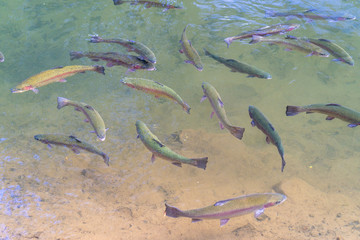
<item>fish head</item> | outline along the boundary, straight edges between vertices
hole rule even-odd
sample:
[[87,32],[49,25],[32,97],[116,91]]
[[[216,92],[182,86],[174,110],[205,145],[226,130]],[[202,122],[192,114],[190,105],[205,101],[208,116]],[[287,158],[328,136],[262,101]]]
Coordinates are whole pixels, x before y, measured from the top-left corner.
[[267,202],[264,206],[264,208],[266,208],[278,205],[284,202],[287,198],[285,195],[278,193],[269,193],[269,198]]
[[210,86],[210,84],[206,82],[203,82],[202,84],[202,88],[205,95],[207,95],[207,91]]
[[44,135],[42,134],[37,134],[39,135],[35,135],[34,138],[34,139],[44,143],[46,143],[46,140]]
[[203,66],[202,63],[194,63],[194,65],[198,71],[202,71],[203,70]]
[[251,105],[250,104],[248,109],[250,118],[253,118],[253,115],[255,107]]

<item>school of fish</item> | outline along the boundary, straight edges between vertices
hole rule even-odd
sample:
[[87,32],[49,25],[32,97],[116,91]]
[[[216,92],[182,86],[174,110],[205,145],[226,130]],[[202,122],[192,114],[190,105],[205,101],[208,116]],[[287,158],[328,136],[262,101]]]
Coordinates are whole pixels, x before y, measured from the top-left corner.
[[[331,55],[335,57],[334,61],[339,61],[354,67],[354,60],[348,52],[331,40],[301,36],[286,35],[285,37],[275,37],[300,28],[301,24],[277,24],[245,31],[235,36],[224,38],[228,48],[235,40],[251,39],[250,44],[262,42],[284,46],[288,50],[296,50],[311,56],[327,57]],[[216,203],[206,207],[184,211],[165,203],[165,215],[173,218],[184,217],[191,218],[193,223],[206,219],[220,219],[220,226],[225,225],[231,218],[251,213],[257,218],[263,213],[266,208],[279,205],[287,199],[285,195],[278,193],[254,193],[216,202]],[[156,71],[155,64],[162,59],[157,59],[153,51],[142,42],[121,38],[104,38],[92,33],[87,40],[91,43],[99,43],[116,44],[130,52],[134,52],[137,55],[131,55],[118,52],[92,52],[70,51],[70,59],[74,60],[86,57],[93,61],[106,61],[106,67],[121,66],[127,69],[126,74],[140,70]],[[209,157],[186,157],[172,150],[163,143],[159,139],[143,121],[137,120],[134,124],[139,138],[143,144],[151,153],[151,161],[154,162],[156,158],[161,158],[178,167],[182,167],[183,164],[206,170]],[[39,88],[55,82],[66,82],[66,78],[76,74],[90,71],[105,74],[105,67],[96,65],[71,65],[45,70],[28,78],[11,89],[11,93],[22,93],[28,91],[39,92]],[[339,119],[347,122],[349,127],[355,127],[360,125],[360,112],[335,103],[315,104],[303,106],[286,106],[286,116],[294,116],[301,112],[326,114],[326,120]],[[190,107],[175,90],[156,80],[131,77],[125,77],[120,81],[123,86],[135,89],[150,95],[172,101],[180,106],[186,113],[190,115]],[[55,145],[67,147],[77,154],[82,150],[101,156],[107,166],[111,166],[109,156],[90,143],[83,141],[72,135],[60,133],[56,134],[35,134],[34,139],[50,146]],[[211,118],[216,114],[221,129],[226,129],[235,137],[240,140],[244,138],[245,128],[233,125],[229,120],[224,109],[224,103],[215,87],[207,82],[202,82],[203,96],[202,100],[208,99],[212,109]],[[248,111],[252,126],[256,127],[264,133],[267,143],[272,143],[277,149],[281,159],[281,173],[286,165],[284,148],[279,134],[264,114],[257,107],[250,105]],[[99,141],[105,142],[107,129],[103,118],[91,105],[78,101],[57,97],[57,108],[61,109],[66,106],[71,106],[85,115],[85,122],[90,123]],[[204,55],[228,67],[231,71],[262,79],[272,79],[271,74],[250,64],[216,55],[204,48]],[[204,71],[204,65],[197,49],[200,44],[196,41],[194,46],[187,36],[188,26],[193,31],[194,25],[188,23],[179,35],[179,52],[184,54],[186,58],[184,62],[192,65],[199,71]],[[304,18],[312,20],[324,20],[337,21],[354,20],[356,17],[345,17],[318,15],[313,9],[300,12],[268,12],[266,17],[289,17]],[[151,1],[127,1],[113,0],[114,5],[142,5],[146,8],[154,7],[163,9],[164,11],[184,8],[180,6]],[[4,61],[4,56],[0,51],[0,62]],[[244,115],[245,109],[239,109]]]

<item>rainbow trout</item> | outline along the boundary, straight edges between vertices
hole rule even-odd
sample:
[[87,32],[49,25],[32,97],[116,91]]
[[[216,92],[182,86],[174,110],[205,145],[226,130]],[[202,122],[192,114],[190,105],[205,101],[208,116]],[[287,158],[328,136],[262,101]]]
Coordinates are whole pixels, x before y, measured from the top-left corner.
[[272,125],[269,121],[257,108],[253,106],[249,106],[249,113],[250,117],[252,120],[251,124],[253,127],[255,126],[263,132],[266,136],[266,141],[269,145],[270,143],[274,144],[277,148],[279,153],[282,159],[282,164],[281,169],[282,173],[284,168],[286,164],[286,163],[284,159],[284,150],[281,141],[280,137]]
[[213,116],[215,112],[219,120],[220,128],[222,129],[226,128],[232,135],[239,139],[242,139],[245,128],[238,127],[234,126],[232,126],[226,115],[223,102],[222,101],[220,96],[214,87],[210,84],[206,82],[203,82],[202,85],[204,95],[201,100],[202,101],[206,99],[206,97],[209,101],[213,109],[213,111],[211,114],[211,119]]
[[316,9],[311,9],[301,12],[278,12],[268,11],[266,14],[267,17],[285,17],[290,18],[288,17],[306,18],[312,20],[320,20],[339,21],[354,20],[357,18],[355,17],[347,17],[337,16],[323,15],[313,14],[312,12],[316,11],[314,10]]
[[[342,48],[338,45],[331,41],[324,39],[318,39],[304,38],[304,40],[316,45],[325,50],[335,57],[336,58],[332,60],[335,61],[340,61],[348,64],[352,66],[354,65],[354,62],[351,56]],[[288,36],[291,38],[292,38],[292,36]]]
[[347,127],[355,127],[359,125],[360,125],[360,112],[355,111],[346,107],[336,104],[330,103],[332,104],[314,104],[303,106],[287,106],[286,111],[286,115],[288,116],[292,116],[297,115],[297,114],[302,112],[311,113],[319,113],[327,115],[326,120],[332,120],[335,118],[337,118],[349,123]]
[[98,52],[70,52],[70,58],[71,60],[78,59],[83,57],[87,57],[93,61],[96,61],[103,60],[107,62],[106,66],[109,67],[120,65],[125,67],[128,68],[128,71],[134,71],[140,69],[142,69],[150,71],[156,70],[156,69],[153,63],[146,61],[143,60],[136,56],[132,55],[128,55],[122,54],[115,52],[104,52],[106,53]]
[[227,44],[228,49],[230,45],[234,40],[239,40],[243,39],[250,38],[254,35],[261,36],[268,36],[278,34],[283,34],[290,31],[297,29],[300,25],[298,24],[275,24],[277,25],[267,26],[251,31],[247,31],[240,34],[236,36],[225,38],[224,40]]
[[98,138],[102,141],[104,141],[106,137],[106,130],[104,122],[101,116],[100,115],[94,108],[89,105],[85,103],[73,101],[70,100],[62,97],[58,97],[57,100],[58,103],[57,108],[60,109],[66,106],[73,106],[77,112],[78,111],[79,111],[83,113],[86,117],[86,121],[88,121],[92,126]]
[[151,80],[139,78],[125,78],[121,80],[121,83],[127,86],[135,89],[140,90],[146,93],[154,95],[156,98],[160,98],[160,97],[169,99],[174,101],[180,105],[189,115],[190,113],[190,109],[189,105],[185,102],[183,100],[174,90],[158,82]]
[[253,66],[249,65],[245,63],[239,62],[233,59],[226,59],[212,54],[205,49],[204,48],[205,55],[206,55],[223,64],[227,67],[231,69],[232,72],[238,72],[248,74],[248,77],[256,77],[261,78],[270,79],[272,78],[270,74],[263,71]]
[[177,5],[175,5],[165,4],[160,2],[146,1],[137,0],[131,1],[117,0],[113,0],[114,4],[115,5],[119,5],[125,3],[130,3],[130,5],[134,5],[143,4],[145,8],[155,7],[160,8],[164,8],[165,10],[165,11],[169,9],[181,9],[183,8]]
[[160,141],[148,128],[141,120],[137,120],[136,125],[138,136],[146,147],[148,149],[152,152],[151,162],[155,162],[155,157],[159,157],[169,161],[176,166],[180,167],[184,164],[192,165],[205,170],[208,161],[208,157],[200,158],[187,158],[176,153],[162,143]]
[[155,55],[148,47],[143,44],[142,43],[131,40],[124,39],[118,38],[120,39],[104,39],[95,34],[96,35],[88,35],[91,37],[88,42],[95,43],[115,43],[123,46],[127,48],[128,51],[132,51],[137,53],[141,56],[139,56],[140,59],[148,61],[154,64],[156,63],[156,59]]
[[35,140],[37,140],[41,142],[50,146],[51,146],[51,144],[63,146],[70,148],[73,152],[77,154],[79,153],[79,149],[82,149],[95,154],[99,155],[103,158],[105,163],[109,166],[109,157],[103,152],[99,150],[92,145],[84,141],[80,140],[76,137],[71,135],[72,136],[69,136],[61,134],[40,134],[34,136]]
[[286,46],[286,50],[296,50],[309,54],[306,56],[311,56],[313,55],[323,57],[328,57],[329,55],[328,53],[321,48],[316,45],[311,43],[311,42],[298,38],[293,39],[270,38],[258,36],[254,35],[249,43],[252,44],[260,42],[267,42],[271,44],[283,45]]
[[224,200],[219,201],[212,205],[202,208],[184,211],[177,208],[169,205],[165,203],[166,208],[165,212],[166,216],[175,218],[182,217],[187,217],[192,219],[192,222],[196,222],[200,221],[204,219],[220,219],[220,226],[225,225],[229,220],[231,218],[247,214],[254,212],[255,218],[258,218],[264,212],[265,208],[267,208],[278,205],[285,201],[287,199],[286,196],[278,193],[260,193],[256,194],[245,195],[235,198]]
[[203,69],[203,65],[199,55],[195,48],[192,45],[190,41],[190,40],[187,39],[186,33],[186,29],[188,25],[187,24],[183,31],[180,42],[182,46],[182,47],[179,51],[180,53],[184,53],[188,60],[185,60],[185,63],[189,63],[194,65],[197,69],[197,70],[202,71]]
[[39,90],[37,88],[44,86],[51,83],[58,82],[66,82],[65,78],[74,75],[78,73],[82,73],[86,71],[94,71],[105,75],[103,66],[93,66],[71,65],[73,66],[58,67],[48,70],[42,72],[31,77],[27,79],[17,86],[10,91],[13,93],[20,93],[25,92],[31,90],[35,93],[38,93]]

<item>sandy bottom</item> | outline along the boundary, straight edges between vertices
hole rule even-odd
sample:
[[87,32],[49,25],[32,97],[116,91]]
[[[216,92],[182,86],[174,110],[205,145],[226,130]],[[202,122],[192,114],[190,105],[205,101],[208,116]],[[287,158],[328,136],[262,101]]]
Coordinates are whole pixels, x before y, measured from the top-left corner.
[[[193,157],[210,156],[206,171],[187,165],[179,168],[162,159],[158,159],[152,164],[150,160],[151,154],[138,140],[125,146],[113,146],[120,150],[118,155],[112,153],[110,167],[106,166],[100,157],[84,152],[78,155],[58,146],[50,150],[43,144],[36,145],[34,151],[42,154],[36,158],[30,158],[26,164],[6,158],[2,161],[2,185],[0,196],[0,239],[247,239],[360,239],[359,204],[360,195],[358,189],[342,191],[344,182],[335,175],[329,176],[329,172],[341,170],[348,179],[358,179],[357,170],[360,166],[355,160],[347,159],[344,169],[342,159],[330,161],[332,171],[316,163],[311,166],[305,161],[299,159],[297,154],[286,153],[287,166],[282,174],[280,170],[281,162],[275,146],[265,144],[264,135],[256,135],[257,141],[264,141],[259,145],[253,145],[236,139],[226,132],[210,134],[200,130],[183,130],[179,135],[179,139],[170,136],[163,141],[174,150],[186,156]],[[165,202],[184,210],[207,206],[217,201],[248,194],[263,192],[281,192],[289,198],[283,204],[266,209],[265,214],[257,220],[252,214],[231,219],[225,226],[220,227],[219,220],[209,220],[193,223],[187,218],[171,218],[164,216]],[[47,158],[50,151],[55,157]],[[356,153],[351,158],[359,158]]]

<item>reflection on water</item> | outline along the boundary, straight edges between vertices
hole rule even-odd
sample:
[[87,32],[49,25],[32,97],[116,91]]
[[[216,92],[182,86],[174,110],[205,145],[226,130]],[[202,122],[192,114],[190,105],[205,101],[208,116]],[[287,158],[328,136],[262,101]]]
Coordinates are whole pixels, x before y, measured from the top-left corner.
[[[339,120],[325,121],[325,115],[316,114],[285,117],[285,105],[305,105],[315,103],[337,103],[360,111],[358,92],[360,88],[358,64],[359,34],[358,21],[312,21],[296,18],[265,18],[266,11],[300,11],[316,9],[314,13],[359,17],[359,1],[207,1],[179,2],[185,9],[167,10],[127,4],[114,6],[112,0],[90,1],[14,1],[5,1],[0,9],[2,41],[1,50],[7,58],[0,66],[0,72],[3,80],[0,89],[0,239],[212,239],[241,237],[245,239],[355,239],[360,237],[358,201],[360,197],[359,178],[359,139],[356,128],[348,128],[346,123]],[[107,68],[105,77],[95,73],[78,74],[68,78],[66,83],[55,83],[39,88],[39,95],[32,92],[13,94],[9,90],[28,77],[53,67],[77,64],[90,65],[95,63],[87,59],[70,61],[69,51],[127,52],[125,48],[111,44],[90,44],[87,35],[95,33],[105,38],[127,38],[142,42],[154,52],[157,58],[156,71],[138,71],[125,75],[127,69],[120,67]],[[355,61],[354,67],[325,58],[307,57],[303,53],[265,44],[247,45],[248,41],[234,41],[228,49],[223,38],[265,26],[286,22],[302,24],[300,28],[291,32],[291,35],[330,39],[348,51]],[[176,219],[164,217],[165,201],[182,209],[192,209],[207,206],[219,200],[252,193],[270,192],[274,190],[283,192],[289,199],[281,205],[267,210],[263,221],[257,221],[250,215],[232,219],[228,224],[220,229],[216,220],[191,223],[189,219]],[[189,166],[177,167],[159,158],[151,164],[151,154],[136,137],[135,120],[141,120],[170,148],[186,156],[198,157],[209,156],[209,162],[205,171]],[[151,79],[163,83],[176,91],[191,107],[191,115],[187,114],[172,102],[158,99],[120,84],[120,79],[127,76]],[[50,149],[34,140],[34,134],[57,133],[74,135],[93,144],[110,156],[110,168],[95,155],[85,152],[77,154],[58,145]],[[202,94],[201,84],[205,81],[211,83],[220,94],[230,121],[246,128],[243,140],[239,140],[219,128],[216,118],[210,119],[211,107],[207,102],[200,103]],[[60,111],[56,109],[56,100],[59,96],[87,103],[100,113],[109,129],[105,142],[94,141],[91,125],[83,122],[83,115],[73,111]],[[275,147],[267,144],[263,133],[251,127],[248,112],[248,105],[254,105],[263,111],[280,135],[284,146],[287,165],[283,174],[279,169],[279,156]],[[245,62],[267,71],[273,76],[271,80],[248,78],[243,74],[235,73],[204,55],[203,47],[220,56]],[[188,23],[187,37],[198,51],[204,64],[204,70],[200,73],[179,54],[181,33]],[[95,64],[106,65],[100,61]]]

